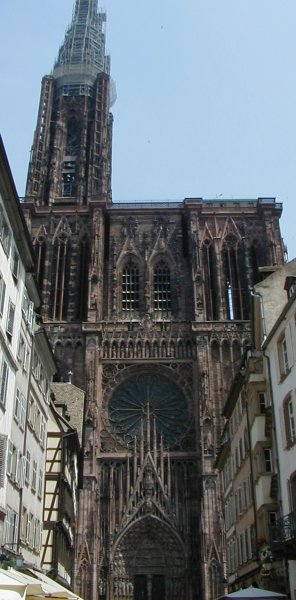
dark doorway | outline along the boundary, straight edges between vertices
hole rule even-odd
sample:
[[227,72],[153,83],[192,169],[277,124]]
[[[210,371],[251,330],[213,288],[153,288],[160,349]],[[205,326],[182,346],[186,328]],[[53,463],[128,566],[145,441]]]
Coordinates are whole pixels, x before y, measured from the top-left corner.
[[153,575],[152,578],[152,599],[150,600],[165,600],[165,579],[163,575]]
[[136,575],[134,582],[134,600],[165,600],[165,580],[164,575]]
[[137,575],[135,576],[134,585],[134,600],[148,600],[147,591],[147,576],[145,575]]

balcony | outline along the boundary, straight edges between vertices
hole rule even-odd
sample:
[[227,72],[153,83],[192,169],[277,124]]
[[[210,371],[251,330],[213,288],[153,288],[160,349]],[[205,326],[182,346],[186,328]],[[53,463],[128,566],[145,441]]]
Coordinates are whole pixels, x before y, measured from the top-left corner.
[[270,528],[270,544],[273,555],[280,559],[296,560],[296,511],[295,511],[277,520]]

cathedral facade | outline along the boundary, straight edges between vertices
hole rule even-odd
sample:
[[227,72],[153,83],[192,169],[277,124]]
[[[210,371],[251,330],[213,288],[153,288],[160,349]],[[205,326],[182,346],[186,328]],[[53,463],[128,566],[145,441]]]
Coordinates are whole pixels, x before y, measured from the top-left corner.
[[250,290],[260,278],[260,267],[283,264],[283,247],[279,226],[281,205],[273,199],[219,201],[188,198],[178,202],[113,203],[111,194],[112,118],[110,107],[113,96],[104,36],[105,13],[98,11],[97,0],[76,0],[71,24],[51,75],[43,78],[40,103],[23,208],[35,248],[38,280],[43,300],[42,315],[58,365],[60,381],[71,381],[86,392],[83,446],[83,476],[79,499],[79,520],[76,528],[75,590],[87,600],[198,600],[211,600],[223,594],[226,574],[221,495],[214,465],[223,424],[222,409],[233,374],[251,340],[250,313]]

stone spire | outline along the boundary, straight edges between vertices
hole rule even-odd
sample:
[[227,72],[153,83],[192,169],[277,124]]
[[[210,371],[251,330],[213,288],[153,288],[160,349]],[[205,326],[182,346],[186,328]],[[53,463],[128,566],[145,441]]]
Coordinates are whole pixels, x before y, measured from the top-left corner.
[[106,13],[98,9],[98,0],[76,0],[73,12],[72,22],[66,32],[64,41],[60,49],[54,66],[53,75],[60,85],[70,84],[92,84],[99,72],[110,74],[110,63],[109,58],[105,54],[105,41],[104,24],[106,20]]

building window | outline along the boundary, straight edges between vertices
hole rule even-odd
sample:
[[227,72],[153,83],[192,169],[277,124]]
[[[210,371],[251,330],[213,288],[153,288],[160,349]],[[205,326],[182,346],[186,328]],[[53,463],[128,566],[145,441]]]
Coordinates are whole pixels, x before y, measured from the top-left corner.
[[0,389],[0,404],[4,407],[6,406],[6,402],[7,390],[8,382],[9,368],[8,364],[4,358],[3,356],[2,361],[1,368]]
[[11,233],[7,222],[3,212],[3,208],[1,206],[0,208],[0,240],[2,243],[5,254],[7,255],[9,254],[11,239]]
[[19,256],[17,251],[15,247],[14,247],[12,252],[11,259],[11,271],[13,276],[15,280],[17,280],[19,271]]
[[286,398],[283,403],[284,419],[285,424],[286,442],[288,446],[296,442],[296,430],[295,413],[294,398],[290,393]]
[[14,321],[15,311],[15,305],[11,302],[13,301],[9,300],[9,304],[7,317],[6,328],[7,335],[10,340],[12,338]]
[[211,239],[208,238],[204,240],[202,251],[202,258],[204,270],[205,287],[206,303],[206,314],[208,320],[218,320],[218,312],[219,314],[218,305],[219,299],[216,288],[217,274],[216,258],[214,248]]
[[294,472],[291,476],[289,482],[289,488],[290,504],[291,512],[292,512],[296,511],[296,472]]
[[124,268],[122,272],[122,311],[133,311],[139,309],[139,272],[137,266],[131,260]]
[[21,393],[19,389],[17,387],[15,401],[14,416],[16,420],[22,429],[25,429],[26,417],[27,401],[25,396]]
[[271,449],[269,448],[263,448],[264,466],[265,467],[264,470],[269,473],[272,472],[272,456]]
[[54,320],[66,320],[67,318],[69,287],[71,253],[71,243],[66,234],[62,233],[59,238],[55,238],[53,246],[52,261],[52,280],[51,287],[50,310],[50,318]]
[[263,414],[266,412],[266,397],[264,392],[259,392],[258,396],[259,406],[260,413]]
[[35,491],[36,491],[37,475],[37,463],[34,459],[33,461],[32,474],[32,490]]
[[153,302],[155,311],[167,312],[171,310],[171,286],[170,271],[168,267],[164,261],[160,261],[155,267],[153,276],[154,282],[154,293]]
[[12,550],[16,549],[13,547],[17,544],[18,528],[18,514],[14,511],[8,508],[6,517],[5,526],[5,544]]
[[222,252],[222,257],[225,282],[225,299],[226,303],[227,319],[231,320],[240,319],[249,319],[249,300],[248,287],[246,275],[244,249],[243,246],[234,234],[228,234],[224,241]]
[[2,275],[0,272],[0,317],[3,315],[5,298],[6,285]]
[[8,439],[6,435],[0,434],[0,487],[3,487],[4,485],[6,461],[7,441]]
[[21,522],[20,535],[20,539],[24,542],[26,542],[26,537],[28,518],[28,513],[26,507],[23,506],[22,511]]
[[283,335],[279,340],[277,345],[278,351],[278,357],[280,374],[281,378],[283,378],[288,374],[289,370],[289,361],[287,345],[287,341],[285,335]]
[[29,485],[30,477],[31,456],[31,455],[28,449],[26,452],[25,461],[25,482],[28,486]]
[[41,469],[39,469],[38,486],[38,497],[40,498],[42,497],[43,481],[43,470]]
[[41,445],[44,446],[45,442],[46,430],[46,422],[43,416],[41,414],[40,423],[39,437]]

